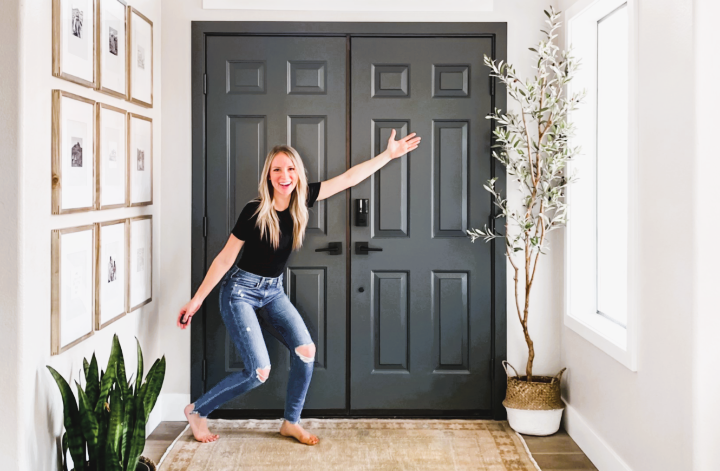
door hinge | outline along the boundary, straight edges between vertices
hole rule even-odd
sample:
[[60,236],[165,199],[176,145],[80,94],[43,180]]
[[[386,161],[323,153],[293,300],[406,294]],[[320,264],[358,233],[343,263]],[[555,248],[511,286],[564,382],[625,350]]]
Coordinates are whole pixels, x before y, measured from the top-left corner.
[[489,79],[490,83],[489,84],[489,91],[491,96],[494,96],[495,94],[495,78],[492,76],[490,76]]
[[205,74],[203,74],[203,92],[206,96],[207,92],[207,75]]
[[207,218],[205,215],[203,218],[203,237],[205,238],[207,237],[208,227],[208,223]]
[[202,380],[205,381],[206,379],[206,371],[207,373],[206,363],[207,363],[205,359],[203,359],[202,364]]

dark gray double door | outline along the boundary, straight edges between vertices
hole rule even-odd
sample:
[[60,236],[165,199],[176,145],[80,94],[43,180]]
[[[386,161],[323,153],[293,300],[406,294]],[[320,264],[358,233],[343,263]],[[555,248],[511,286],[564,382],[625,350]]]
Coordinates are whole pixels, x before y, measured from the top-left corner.
[[[487,70],[482,64],[483,54],[492,55],[490,38],[389,38],[209,36],[206,41],[207,262],[221,250],[243,205],[257,194],[258,178],[268,150],[274,145],[287,142],[300,152],[311,182],[330,179],[348,169],[348,140],[351,167],[383,151],[392,128],[400,138],[414,131],[424,138],[419,149],[394,161],[352,189],[315,204],[303,249],[291,256],[285,274],[287,294],[303,316],[317,346],[315,370],[305,410],[489,410],[491,406],[491,253],[489,244],[471,244],[463,231],[487,223],[492,203],[480,184],[491,177],[490,122],[483,117],[492,109]],[[204,318],[205,390],[243,366],[218,313],[216,293],[207,298]],[[290,353],[268,333],[266,337],[273,370],[266,385],[224,405],[223,409],[283,409]],[[368,226],[357,226],[355,214],[350,214],[356,199],[368,199],[370,210]],[[332,242],[342,243],[341,256],[318,251]],[[355,243],[366,242],[373,251],[357,254]]]

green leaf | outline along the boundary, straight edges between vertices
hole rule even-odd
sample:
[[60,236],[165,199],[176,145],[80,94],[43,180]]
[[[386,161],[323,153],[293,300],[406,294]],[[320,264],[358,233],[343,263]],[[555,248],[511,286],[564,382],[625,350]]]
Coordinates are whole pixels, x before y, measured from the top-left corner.
[[111,387],[116,378],[116,364],[118,360],[118,356],[121,355],[119,341],[116,334],[115,336],[114,334],[112,347],[106,370],[101,379],[99,399],[95,410],[96,416],[108,401]]
[[123,469],[122,467],[116,451],[113,449],[111,443],[107,441],[105,453],[104,471],[122,471]]
[[63,434],[61,442],[62,454],[62,467],[63,471],[68,471],[67,466],[67,454],[68,448],[67,435],[67,431],[63,433]]
[[110,415],[108,427],[107,443],[111,446],[114,451],[119,450],[122,428],[123,428],[124,410],[121,393],[117,388],[113,388],[110,394]]
[[125,366],[124,359],[121,347],[118,339],[116,334],[113,339],[113,349],[117,347],[117,357],[116,366],[117,370],[116,372],[117,376],[116,379],[119,387],[122,394],[123,398],[127,397],[129,393],[128,389],[128,385]]
[[136,417],[130,449],[125,467],[126,471],[133,471],[136,469],[139,457],[143,450],[145,445],[145,439],[146,413],[144,409],[143,402],[139,397],[134,397],[129,400],[135,400],[136,413]]
[[161,359],[156,361],[148,374],[146,383],[147,387],[142,397],[145,414],[144,418],[146,422],[150,413],[154,407],[158,398],[161,389],[163,384],[166,368],[166,361],[164,355]]
[[89,365],[86,358],[83,358],[83,368],[85,376],[86,380],[87,379],[89,367]]
[[137,370],[135,386],[135,395],[137,396],[139,392],[140,387],[143,381],[143,375],[144,371],[143,358],[141,346],[136,336],[137,348]]
[[58,385],[63,401],[64,411],[64,423],[68,438],[68,445],[75,467],[75,471],[83,471],[86,469],[85,440],[82,431],[79,410],[72,391],[69,385],[66,381],[56,370],[49,366],[47,367]]
[[97,446],[98,432],[98,424],[92,408],[88,398],[77,381],[75,383],[78,391],[79,405],[79,412],[81,421],[83,436],[87,442],[87,446],[89,458],[92,467],[97,462],[98,454]]
[[125,404],[125,416],[123,421],[122,442],[120,450],[120,460],[126,470],[129,458],[130,451],[136,418],[136,400],[139,396],[131,396]]
[[98,376],[98,368],[96,356],[93,354],[88,368],[85,373],[86,381],[85,393],[86,393],[88,399],[88,403],[91,407],[91,410],[95,410],[100,394],[100,384]]

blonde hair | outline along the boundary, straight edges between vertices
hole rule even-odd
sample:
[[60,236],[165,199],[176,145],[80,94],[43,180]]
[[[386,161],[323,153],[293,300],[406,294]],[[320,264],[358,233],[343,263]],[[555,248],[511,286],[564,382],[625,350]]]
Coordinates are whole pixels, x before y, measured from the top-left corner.
[[299,250],[302,246],[306,228],[309,218],[306,202],[308,187],[306,171],[301,158],[295,149],[287,145],[275,146],[267,155],[258,188],[259,196],[252,201],[258,201],[259,205],[255,213],[257,217],[256,225],[260,230],[262,240],[267,233],[269,240],[275,249],[279,247],[280,234],[279,219],[273,203],[274,188],[269,182],[269,175],[273,159],[280,153],[284,153],[293,163],[297,176],[297,183],[291,195],[289,207],[293,222],[293,250]]

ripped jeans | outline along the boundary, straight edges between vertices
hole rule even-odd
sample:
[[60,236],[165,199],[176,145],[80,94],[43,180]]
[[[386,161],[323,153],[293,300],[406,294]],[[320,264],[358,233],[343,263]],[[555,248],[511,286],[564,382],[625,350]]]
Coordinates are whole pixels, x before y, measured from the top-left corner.
[[293,424],[298,424],[312,375],[315,356],[306,356],[309,345],[314,352],[314,344],[301,316],[283,291],[282,274],[276,278],[262,277],[233,266],[221,281],[220,296],[220,312],[229,334],[242,358],[245,368],[226,377],[200,397],[195,403],[193,412],[205,417],[225,402],[263,384],[268,377],[270,370],[270,360],[255,309],[264,308],[268,320],[281,336],[281,341],[291,352],[291,365],[286,396],[284,419]]

